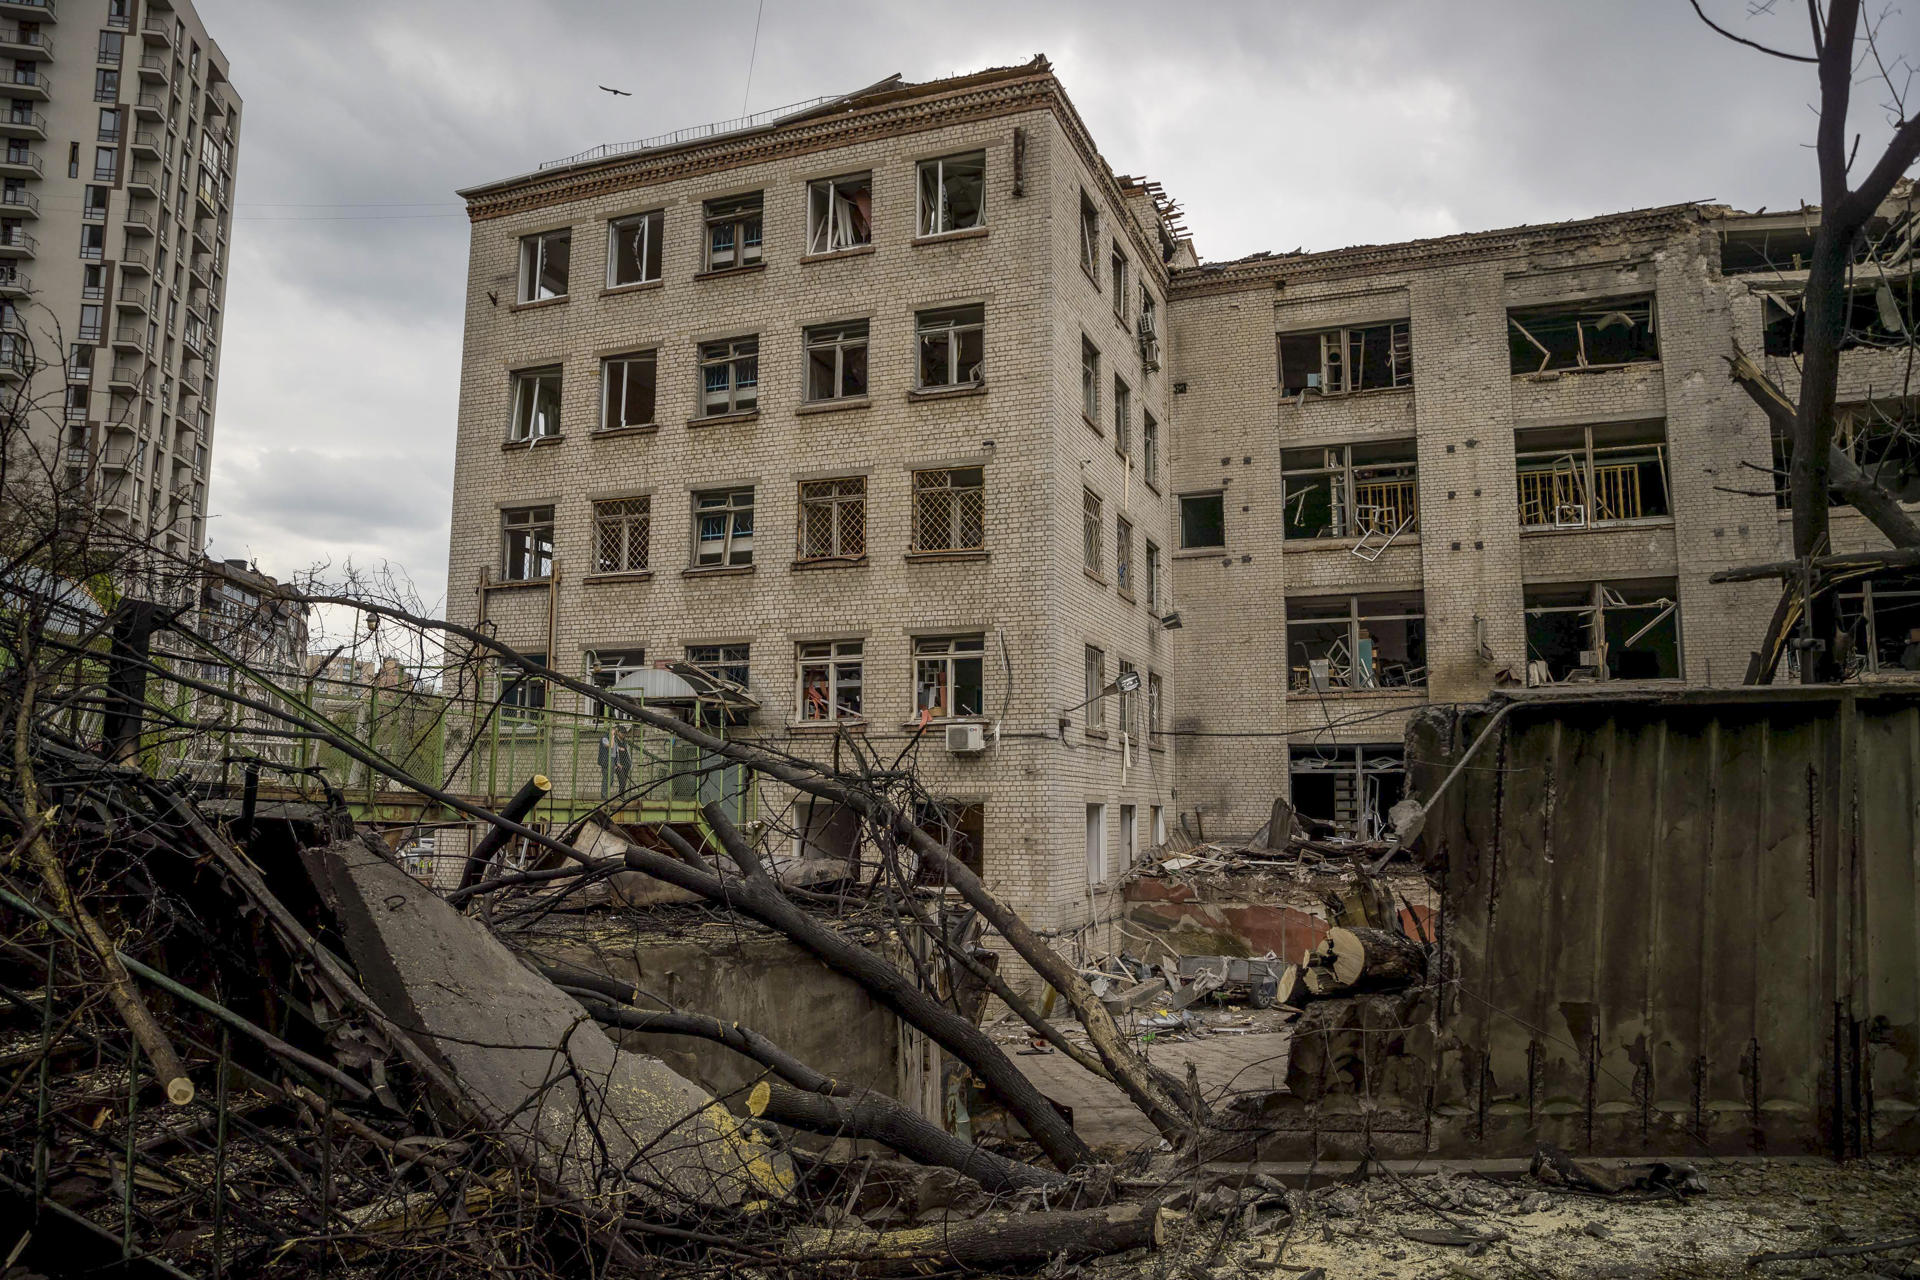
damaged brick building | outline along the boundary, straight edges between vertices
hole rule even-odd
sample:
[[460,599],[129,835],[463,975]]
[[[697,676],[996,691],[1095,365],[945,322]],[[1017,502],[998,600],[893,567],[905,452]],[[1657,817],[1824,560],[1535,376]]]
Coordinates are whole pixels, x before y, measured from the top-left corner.
[[[449,613],[551,663],[801,755],[836,756],[852,734],[884,759],[909,758],[942,800],[927,814],[1039,928],[1071,931],[1109,914],[1120,873],[1171,830],[1252,833],[1277,795],[1360,835],[1371,834],[1404,785],[1403,730],[1416,710],[1510,685],[1604,682],[1738,683],[1778,593],[1764,584],[1708,585],[1712,571],[1785,555],[1789,533],[1771,474],[1780,456],[1763,418],[1725,375],[1737,346],[1792,391],[1797,252],[1812,219],[1689,204],[1409,243],[1203,263],[1157,185],[1112,173],[1044,58],[1031,64],[914,85],[895,77],[855,93],[579,156],[465,191],[473,224],[449,570]],[[473,790],[509,792],[531,771],[551,775],[558,820],[595,805],[625,767],[621,731],[572,706],[571,695],[520,681],[499,688],[507,715],[465,766]],[[1891,580],[1853,592],[1866,674],[1899,670],[1914,600]],[[1843,358],[1843,405],[1902,387],[1904,353],[1864,343]],[[793,857],[848,855],[838,815],[804,808],[791,819]],[[1866,293],[1862,331],[1904,332],[1903,303]],[[1864,461],[1897,447],[1866,417],[1849,437]],[[1877,540],[1851,512],[1835,512],[1840,550]]]

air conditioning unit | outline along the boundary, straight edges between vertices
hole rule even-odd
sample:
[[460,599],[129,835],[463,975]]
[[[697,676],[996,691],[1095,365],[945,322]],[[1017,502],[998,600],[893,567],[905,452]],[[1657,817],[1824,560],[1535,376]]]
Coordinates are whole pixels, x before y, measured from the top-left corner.
[[975,754],[985,750],[985,740],[983,726],[973,723],[947,725],[946,730],[946,746],[949,752],[956,754]]
[[1140,342],[1143,366],[1146,371],[1157,371],[1161,367],[1160,363],[1159,344],[1157,337],[1150,333],[1141,333]]

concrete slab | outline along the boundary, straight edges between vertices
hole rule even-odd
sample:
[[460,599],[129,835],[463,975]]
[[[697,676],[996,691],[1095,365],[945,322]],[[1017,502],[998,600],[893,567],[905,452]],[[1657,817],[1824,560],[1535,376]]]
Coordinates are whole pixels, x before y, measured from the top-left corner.
[[577,1003],[523,965],[477,921],[463,916],[379,853],[355,840],[331,846],[309,862],[329,879],[353,960],[370,994],[392,1018],[417,1031],[442,1064],[500,1122],[505,1140],[518,1143],[543,1175],[601,1211],[618,1212],[629,1195],[658,1202],[729,1205],[786,1195],[794,1179],[788,1159],[749,1134],[708,1093],[652,1057],[619,1049]]
[[[1242,1035],[1220,1034],[1189,1041],[1168,1041],[1146,1046],[1150,1062],[1184,1080],[1188,1062],[1193,1064],[1209,1105],[1219,1106],[1235,1093],[1272,1091],[1283,1088],[1291,1034],[1285,1031]],[[1118,1088],[1092,1075],[1061,1053],[1014,1056],[1015,1063],[1050,1099],[1072,1109],[1075,1131],[1098,1151],[1128,1150],[1159,1141],[1159,1134]]]

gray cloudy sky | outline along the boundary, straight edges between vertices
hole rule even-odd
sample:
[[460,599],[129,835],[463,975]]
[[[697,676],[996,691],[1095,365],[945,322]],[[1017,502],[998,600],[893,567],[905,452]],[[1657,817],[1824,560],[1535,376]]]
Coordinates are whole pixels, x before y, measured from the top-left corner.
[[[1695,199],[1778,208],[1812,197],[1812,70],[1733,46],[1702,28],[1685,0],[1106,0],[1090,3],[765,0],[750,88],[747,67],[759,0],[324,0],[195,0],[228,55],[245,104],[210,510],[210,548],[283,576],[321,562],[399,565],[436,608],[443,592],[468,224],[452,191],[607,141],[632,139],[869,84],[895,71],[919,80],[1049,55],[1112,166],[1159,179],[1183,205],[1203,258],[1405,239]],[[1715,18],[1757,38],[1805,49],[1807,22],[1797,0],[1749,17],[1750,0],[1705,0]],[[1854,107],[1866,157],[1884,131],[1883,92],[1869,84]],[[1914,17],[1895,13],[1881,30],[1889,57],[1920,49]]]

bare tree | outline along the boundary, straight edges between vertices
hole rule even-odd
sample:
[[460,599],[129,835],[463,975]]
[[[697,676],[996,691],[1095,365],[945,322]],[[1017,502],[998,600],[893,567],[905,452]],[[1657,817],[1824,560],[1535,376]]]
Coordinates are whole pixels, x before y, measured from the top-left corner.
[[[1820,90],[1815,149],[1820,191],[1819,216],[1804,289],[1804,339],[1797,399],[1786,392],[1742,351],[1730,357],[1731,376],[1765,413],[1775,433],[1791,441],[1789,485],[1795,557],[1805,562],[1830,550],[1829,493],[1837,493],[1898,547],[1920,546],[1920,529],[1893,494],[1834,445],[1836,399],[1849,310],[1849,285],[1858,247],[1870,221],[1920,154],[1920,118],[1909,117],[1905,86],[1877,46],[1879,20],[1865,16],[1856,0],[1806,0],[1813,52],[1780,49],[1735,33],[1708,17],[1698,0],[1689,0],[1699,18],[1721,36],[1772,57],[1815,66]],[[1833,596],[1815,592],[1811,565],[1788,588],[1789,597],[1798,592],[1806,637],[1801,667],[1804,681],[1827,681],[1837,677]],[[1892,136],[1880,156],[1856,182],[1859,133],[1848,134],[1855,80],[1865,75],[1882,83]],[[1795,610],[1782,602],[1748,681],[1770,679]]]

